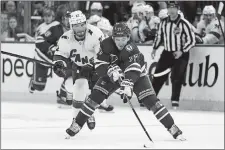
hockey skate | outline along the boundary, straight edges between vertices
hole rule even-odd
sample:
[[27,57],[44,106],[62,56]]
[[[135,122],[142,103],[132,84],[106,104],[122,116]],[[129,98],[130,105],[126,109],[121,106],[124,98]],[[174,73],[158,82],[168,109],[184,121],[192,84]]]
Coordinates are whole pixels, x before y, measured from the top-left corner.
[[182,141],[186,141],[186,137],[185,139],[182,134],[183,134],[181,130],[174,124],[169,130],[168,128],[168,130],[175,140],[176,139]]
[[99,112],[112,112],[114,108],[112,105],[108,105],[106,106],[100,105],[98,109],[101,111]]
[[100,105],[98,108],[100,112],[113,112],[114,107],[112,105],[108,105],[106,102],[106,100],[104,100]]
[[72,102],[72,100],[67,100],[67,98],[66,97],[62,97],[59,93],[59,91],[56,91],[57,99],[58,108],[71,108]]
[[81,128],[76,122],[75,118],[74,118],[72,123],[70,127],[67,129],[66,130],[67,136],[66,134],[66,139],[70,139],[68,138],[75,136],[81,129]]
[[92,114],[92,116],[88,118],[87,123],[87,125],[90,130],[93,130],[95,128],[95,124],[96,125],[94,116]]
[[175,101],[172,101],[172,106],[173,110],[177,110],[179,107],[179,102]]
[[32,81],[33,81],[31,78],[28,88],[30,93],[33,94],[35,90],[32,85]]

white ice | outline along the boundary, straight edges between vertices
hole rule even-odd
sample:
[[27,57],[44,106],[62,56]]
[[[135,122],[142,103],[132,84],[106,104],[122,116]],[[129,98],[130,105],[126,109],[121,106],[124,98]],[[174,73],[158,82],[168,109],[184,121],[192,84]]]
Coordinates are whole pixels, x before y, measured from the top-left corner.
[[[72,119],[72,109],[59,109],[55,104],[41,104],[6,102],[2,102],[1,107],[1,125],[1,129],[2,135],[1,140],[1,145],[3,149],[9,148],[14,149],[49,149],[82,149],[86,148],[95,149],[109,149],[107,148],[115,149],[119,148],[134,149],[138,149],[143,148],[143,144],[147,142],[147,137],[139,124],[132,111],[129,107],[115,107],[114,113],[100,113],[97,109],[95,114],[97,125],[93,131],[88,130],[86,124],[79,134],[71,139],[67,140],[65,138],[65,129],[70,126]],[[193,148],[210,149],[224,149],[224,113],[222,112],[181,111],[170,111],[176,123],[183,131],[185,136],[188,140],[184,142],[174,140],[161,124],[156,120],[152,113],[144,109],[136,108],[137,112],[144,124],[147,130],[154,141],[153,149],[189,149]]]

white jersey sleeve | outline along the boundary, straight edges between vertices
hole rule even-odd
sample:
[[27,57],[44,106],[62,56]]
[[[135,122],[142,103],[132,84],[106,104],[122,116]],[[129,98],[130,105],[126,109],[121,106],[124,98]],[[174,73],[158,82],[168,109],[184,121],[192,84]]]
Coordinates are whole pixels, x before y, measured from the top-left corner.
[[95,27],[94,28],[95,39],[94,46],[94,51],[96,55],[94,56],[97,56],[98,51],[99,53],[100,47],[100,43],[105,39],[105,35],[104,34],[99,28]]
[[139,29],[139,35],[142,42],[144,42],[146,38],[146,37],[143,32],[144,29],[147,28],[148,28],[148,26],[145,20],[142,20],[139,25],[138,31]]
[[60,56],[65,58],[69,58],[70,57],[70,53],[71,49],[69,39],[70,41],[70,35],[72,31],[70,30],[66,32],[60,37],[60,38],[57,45],[58,45],[58,49],[55,53],[54,55]]
[[[211,23],[207,25],[205,31],[206,31],[206,35],[203,38],[203,43],[206,44],[214,44],[221,43],[219,42],[223,40],[220,40],[224,38],[223,37],[220,25],[219,26],[219,20],[215,19],[211,21]],[[224,29],[223,24],[220,24],[222,25],[222,29]]]

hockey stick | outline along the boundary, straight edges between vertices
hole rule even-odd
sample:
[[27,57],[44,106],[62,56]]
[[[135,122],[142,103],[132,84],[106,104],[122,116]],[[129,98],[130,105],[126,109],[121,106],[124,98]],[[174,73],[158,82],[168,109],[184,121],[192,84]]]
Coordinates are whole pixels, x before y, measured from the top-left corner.
[[[139,117],[134,108],[132,104],[127,96],[125,96],[125,97],[129,104],[133,112],[141,125],[143,129],[149,140],[153,143],[153,141],[147,131]],[[146,147],[146,144],[143,146]]]
[[48,62],[46,62],[38,60],[24,56],[12,53],[3,51],[1,51],[1,53],[7,55],[20,58],[28,60],[33,62],[45,64],[50,66],[54,66],[54,65]]
[[218,15],[217,18],[219,23],[219,27],[220,26],[223,37],[225,40],[225,36],[223,31],[222,26],[220,21],[222,12],[224,5],[221,1],[219,4],[218,11],[219,12],[217,12],[220,17],[218,19]]

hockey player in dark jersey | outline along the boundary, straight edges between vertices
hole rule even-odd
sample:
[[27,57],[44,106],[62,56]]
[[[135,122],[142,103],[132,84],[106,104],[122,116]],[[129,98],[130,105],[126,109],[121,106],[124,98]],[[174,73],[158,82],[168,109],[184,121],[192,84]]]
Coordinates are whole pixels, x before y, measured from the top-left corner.
[[[62,24],[57,20],[55,20],[55,18],[59,18],[59,11],[56,12],[56,17],[54,11],[49,8],[45,8],[43,11],[43,17],[44,21],[37,29],[35,37],[35,59],[42,61],[47,62],[51,64],[53,63],[52,61],[54,53],[57,49],[57,42],[58,40],[64,32]],[[45,88],[47,81],[47,75],[50,69],[52,69],[51,66],[45,65],[47,64],[42,64],[34,62],[33,73],[33,77],[32,75],[31,80],[29,85],[29,89],[30,93],[32,93],[36,90],[37,91],[43,91]],[[58,96],[57,102],[61,104],[72,104],[72,93],[67,93],[69,92],[65,91],[65,86],[63,81],[60,90],[61,88],[60,93],[57,93],[57,98]],[[71,76],[71,73],[68,72],[66,77],[64,81],[69,77],[67,76]],[[61,92],[63,90],[66,92]]]
[[128,102],[126,98],[131,99],[133,92],[136,94],[138,100],[143,102],[147,109],[152,111],[158,120],[160,121],[173,137],[174,139],[185,140],[182,135],[182,131],[176,126],[172,117],[168,111],[165,107],[156,96],[146,71],[146,65],[143,54],[139,51],[137,47],[130,39],[130,31],[125,23],[117,23],[114,27],[112,36],[102,41],[100,45],[100,49],[98,53],[97,57],[95,61],[95,67],[97,72],[100,77],[94,87],[92,92],[86,99],[81,109],[77,115],[73,120],[72,124],[66,131],[69,136],[74,136],[80,131],[87,120],[91,116],[92,116],[96,108],[101,104],[103,100],[109,97],[111,93],[120,88],[121,97],[125,103]]

